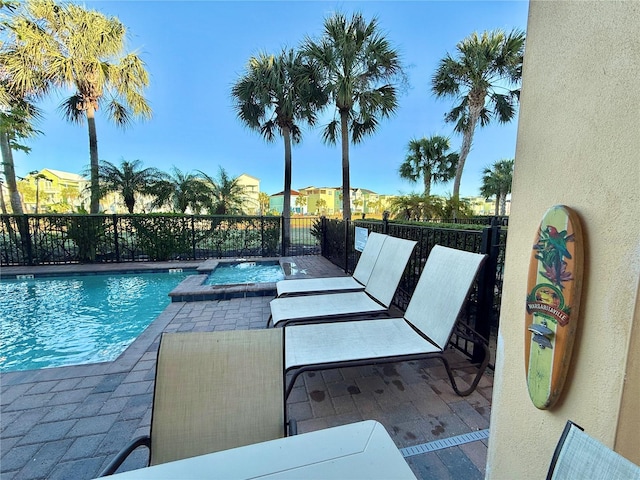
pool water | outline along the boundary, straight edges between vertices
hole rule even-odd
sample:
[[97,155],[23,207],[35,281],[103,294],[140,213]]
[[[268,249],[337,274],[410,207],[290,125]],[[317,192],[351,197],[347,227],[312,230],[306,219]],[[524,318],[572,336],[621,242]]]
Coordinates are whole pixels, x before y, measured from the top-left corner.
[[171,302],[167,293],[192,272],[168,273],[111,274],[76,276],[46,277],[33,279],[5,280],[0,281],[0,368],[2,372],[111,361],[124,351],[164,309]]
[[220,264],[213,270],[204,283],[206,285],[228,285],[254,283],[276,282],[284,279],[284,273],[279,262],[244,262],[238,263]]

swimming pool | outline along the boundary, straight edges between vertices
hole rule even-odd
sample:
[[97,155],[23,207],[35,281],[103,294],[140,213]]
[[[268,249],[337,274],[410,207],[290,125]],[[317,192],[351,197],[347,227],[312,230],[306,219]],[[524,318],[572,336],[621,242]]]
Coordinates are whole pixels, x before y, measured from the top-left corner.
[[170,302],[168,292],[194,271],[186,271],[175,273],[136,273],[45,277],[33,279],[5,280],[0,281],[0,372],[100,362],[114,360],[164,309]]
[[262,283],[275,282],[285,279],[284,273],[278,261],[244,261],[246,262],[221,263],[211,272],[205,281],[203,285],[229,285],[255,283]]

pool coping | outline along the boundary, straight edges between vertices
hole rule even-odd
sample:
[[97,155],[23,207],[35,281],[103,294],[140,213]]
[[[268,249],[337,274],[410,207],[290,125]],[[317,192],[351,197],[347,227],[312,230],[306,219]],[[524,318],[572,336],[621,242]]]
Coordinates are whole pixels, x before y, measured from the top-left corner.
[[0,280],[14,280],[21,275],[26,275],[35,278],[77,275],[81,276],[88,275],[146,273],[168,272],[174,270],[190,270],[197,271],[197,269],[203,262],[199,260],[197,261],[155,262],[130,262],[91,264],[59,264],[28,266],[4,266],[0,267]]

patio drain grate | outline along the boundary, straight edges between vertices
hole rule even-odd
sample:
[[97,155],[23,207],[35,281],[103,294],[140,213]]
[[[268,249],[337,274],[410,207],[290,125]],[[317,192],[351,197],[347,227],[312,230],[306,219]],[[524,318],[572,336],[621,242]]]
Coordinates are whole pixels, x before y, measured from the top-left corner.
[[489,438],[489,429],[486,429],[434,441],[414,446],[403,448],[399,450],[404,458],[439,450]]

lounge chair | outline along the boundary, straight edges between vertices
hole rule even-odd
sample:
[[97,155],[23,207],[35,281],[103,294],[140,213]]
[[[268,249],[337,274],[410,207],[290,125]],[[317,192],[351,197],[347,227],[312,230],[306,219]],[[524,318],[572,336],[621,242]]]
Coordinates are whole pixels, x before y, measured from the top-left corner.
[[292,279],[279,281],[276,285],[277,289],[277,297],[297,295],[353,291],[359,291],[364,290],[369,280],[384,243],[388,236],[374,232],[370,232],[367,241],[352,276],[303,279]]
[[282,326],[295,323],[309,323],[331,321],[346,320],[355,316],[388,315],[388,310],[412,252],[417,242],[389,236],[385,240],[364,291],[278,298],[270,301],[271,315],[267,323],[267,327],[272,322],[274,326]]
[[600,479],[615,480],[640,480],[640,467],[634,464],[584,432],[582,428],[571,421],[567,421],[563,432],[555,449],[546,480]]
[[285,400],[289,395],[297,378],[303,372],[345,367],[416,360],[431,357],[439,358],[443,362],[455,393],[462,396],[470,394],[476,387],[489,361],[489,352],[486,340],[464,325],[458,324],[457,334],[472,341],[484,350],[484,358],[470,387],[464,391],[458,388],[447,360],[442,354],[446,349],[462,308],[466,301],[476,275],[486,256],[435,245],[431,252],[403,318],[391,318],[292,326],[284,327],[285,373],[293,372],[285,394]]
[[285,436],[283,385],[282,330],[254,330],[249,331],[200,332],[194,333],[166,333],[162,335],[158,353],[150,435],[137,438],[121,451],[103,471],[100,476],[113,474],[130,453],[141,445],[149,448],[149,466],[274,439]]

